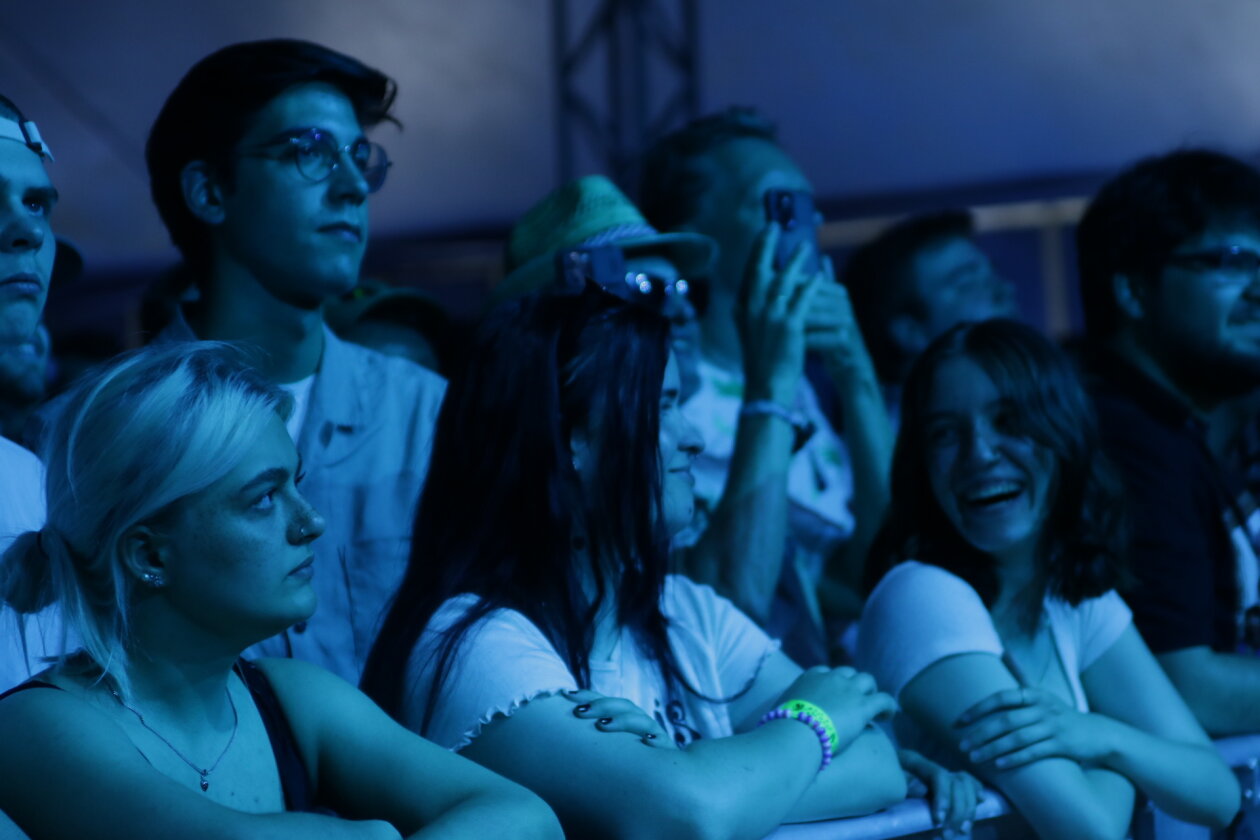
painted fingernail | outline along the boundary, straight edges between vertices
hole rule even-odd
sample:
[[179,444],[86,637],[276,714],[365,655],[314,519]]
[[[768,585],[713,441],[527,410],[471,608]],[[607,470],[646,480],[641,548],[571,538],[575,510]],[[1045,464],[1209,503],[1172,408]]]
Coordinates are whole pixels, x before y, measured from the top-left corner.
[[579,716],[589,711],[592,705],[588,703],[586,704],[582,704],[574,708],[574,714]]
[[604,717],[597,720],[597,725],[602,727],[611,724],[613,719],[610,717]]

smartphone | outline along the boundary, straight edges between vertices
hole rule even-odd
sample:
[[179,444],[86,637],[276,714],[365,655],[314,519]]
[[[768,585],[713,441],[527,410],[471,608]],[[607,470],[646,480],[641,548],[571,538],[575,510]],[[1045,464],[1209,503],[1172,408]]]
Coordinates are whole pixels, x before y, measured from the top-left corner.
[[785,266],[800,243],[806,243],[809,253],[805,265],[805,271],[812,274],[820,270],[820,258],[817,237],[816,215],[812,194],[801,190],[768,189],[763,196],[767,221],[779,222],[781,232],[773,263],[777,270]]
[[613,244],[589,247],[562,249],[557,255],[557,278],[560,288],[572,292],[580,292],[589,281],[619,296],[624,296],[626,271],[624,253]]

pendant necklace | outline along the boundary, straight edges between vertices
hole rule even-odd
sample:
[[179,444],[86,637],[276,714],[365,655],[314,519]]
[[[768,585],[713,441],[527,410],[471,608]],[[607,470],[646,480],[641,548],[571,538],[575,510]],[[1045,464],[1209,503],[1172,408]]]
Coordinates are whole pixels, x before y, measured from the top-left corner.
[[227,743],[213,764],[206,768],[201,768],[185,756],[179,749],[145,721],[144,716],[136,709],[125,702],[115,688],[111,686],[109,690],[111,694],[120,705],[135,715],[141,726],[153,734],[175,753],[179,758],[200,776],[200,788],[203,792],[207,792],[210,784],[209,777],[217,767],[232,745],[237,734],[239,719],[236,707],[229,688],[227,692],[227,697],[233,716],[233,723],[231,732]]

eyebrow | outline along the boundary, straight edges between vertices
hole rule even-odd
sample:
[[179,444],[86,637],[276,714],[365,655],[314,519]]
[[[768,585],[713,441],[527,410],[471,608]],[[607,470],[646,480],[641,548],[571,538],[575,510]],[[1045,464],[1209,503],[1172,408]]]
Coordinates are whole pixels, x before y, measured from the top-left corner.
[[281,483],[287,479],[289,475],[289,471],[281,467],[274,467],[265,470],[257,475],[243,486],[239,492],[243,495],[248,493],[263,486],[275,483]]
[[60,197],[59,192],[56,188],[49,186],[43,186],[39,187],[32,187],[25,191],[24,197],[31,198],[35,198],[51,206],[58,202]]
[[[1001,396],[992,400],[985,404],[984,409],[988,411],[1004,408],[1008,408],[1014,404],[1014,400],[1008,397]],[[959,415],[961,412],[949,411],[938,411],[934,412],[929,412],[926,416],[926,420],[930,422],[934,420],[951,418]]]
[[[33,197],[53,203],[59,200],[59,191],[51,185],[43,184],[44,185],[28,186],[23,191],[23,197]],[[13,179],[0,175],[0,188],[7,188],[15,184]]]
[[[269,139],[253,145],[265,146],[275,144],[298,137],[310,131],[315,131],[332,138],[334,143],[339,143],[336,133],[321,126],[310,125],[312,126],[300,126],[280,131]],[[354,143],[367,138],[361,131],[358,136],[349,143]]]

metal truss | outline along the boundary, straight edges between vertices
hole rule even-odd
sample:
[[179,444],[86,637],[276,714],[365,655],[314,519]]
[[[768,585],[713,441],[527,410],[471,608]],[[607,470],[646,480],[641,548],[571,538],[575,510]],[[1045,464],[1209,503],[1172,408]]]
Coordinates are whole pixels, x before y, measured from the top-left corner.
[[624,187],[635,187],[639,160],[648,143],[669,129],[699,114],[697,0],[553,0],[553,55],[557,96],[556,125],[560,175],[563,182],[582,174],[604,173]]

